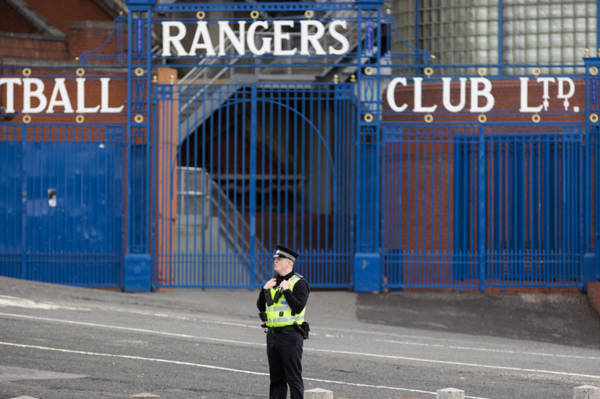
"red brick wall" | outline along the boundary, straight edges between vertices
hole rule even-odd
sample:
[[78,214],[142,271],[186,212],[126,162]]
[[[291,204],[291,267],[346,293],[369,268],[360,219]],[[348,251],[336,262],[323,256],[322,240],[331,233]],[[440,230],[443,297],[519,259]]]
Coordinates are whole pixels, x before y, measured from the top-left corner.
[[[117,54],[117,35],[111,35],[114,28],[112,21],[71,21],[69,25],[66,40],[49,39],[41,37],[10,37],[6,36],[0,38],[0,57],[22,58],[26,60],[35,60],[42,63],[48,60],[74,62],[83,52],[98,49],[94,54]],[[111,64],[115,63],[114,59],[93,60],[89,63]],[[122,43],[126,42],[126,37],[121,37]],[[27,66],[27,61],[22,64]]]
[[4,1],[0,1],[0,31],[4,32],[23,33],[38,33],[37,29],[32,25],[16,11]]
[[85,20],[98,21],[111,21],[114,19],[99,7],[92,0],[27,0],[27,4],[34,10],[47,20],[49,24],[59,29],[66,35],[69,30],[69,23],[73,21],[81,21]]
[[24,38],[18,38],[2,37],[0,40],[0,56],[45,60],[64,60],[68,58],[67,46],[67,42],[63,40]]
[[[106,42],[106,40],[110,37],[113,30],[113,22],[83,21],[76,21],[69,24],[68,37],[68,59],[73,60],[84,52],[97,49]],[[117,51],[117,40],[114,35],[109,42],[93,54],[115,54]],[[102,63],[111,63],[111,60],[101,62]],[[95,60],[94,64],[99,62]]]

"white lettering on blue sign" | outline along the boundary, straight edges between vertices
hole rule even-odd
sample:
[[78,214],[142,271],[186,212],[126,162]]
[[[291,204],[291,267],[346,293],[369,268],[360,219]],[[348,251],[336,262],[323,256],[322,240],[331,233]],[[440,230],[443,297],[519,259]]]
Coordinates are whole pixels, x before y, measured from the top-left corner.
[[[347,28],[347,20],[334,20],[326,24],[320,21],[312,20],[275,20],[271,22],[259,20],[247,25],[245,20],[234,23],[227,21],[219,21],[217,25],[219,42],[214,44],[209,32],[207,21],[198,21],[195,25],[191,25],[194,30],[191,42],[186,50],[183,43],[188,34],[188,25],[178,21],[162,21],[162,56],[167,57],[173,56],[184,57],[226,55],[228,42],[237,55],[243,56],[248,51],[254,55],[270,54],[277,56],[343,55],[350,51],[350,43],[344,32]],[[292,36],[299,26],[299,40],[293,40]],[[332,38],[333,42],[325,48],[323,42],[330,42],[327,37]],[[299,48],[292,43],[299,43]]]

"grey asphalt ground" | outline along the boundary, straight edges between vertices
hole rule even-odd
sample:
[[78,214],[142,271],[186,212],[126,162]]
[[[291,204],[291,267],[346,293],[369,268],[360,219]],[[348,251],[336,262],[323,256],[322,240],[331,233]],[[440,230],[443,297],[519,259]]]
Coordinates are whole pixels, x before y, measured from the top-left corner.
[[[337,399],[434,398],[436,389],[451,387],[463,389],[469,398],[571,398],[574,386],[586,384],[600,386],[600,321],[582,294],[556,294],[550,295],[418,293],[359,294],[343,291],[316,291],[311,293],[307,315],[312,327],[312,337],[305,343],[303,364],[306,389],[318,387],[333,390]],[[180,290],[147,294],[134,294],[42,284],[0,277],[0,399],[26,395],[38,398],[126,398],[139,392],[151,392],[166,398],[266,398],[268,390],[268,369],[266,361],[265,334],[258,326],[255,303],[257,292],[245,290]]]

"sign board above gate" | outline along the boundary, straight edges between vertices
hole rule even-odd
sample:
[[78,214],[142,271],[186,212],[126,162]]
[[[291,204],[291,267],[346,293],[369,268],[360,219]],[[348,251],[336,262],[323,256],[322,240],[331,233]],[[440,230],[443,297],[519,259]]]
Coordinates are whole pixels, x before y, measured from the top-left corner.
[[[564,113],[578,113],[583,107],[582,99],[576,95],[576,83],[572,78],[563,76],[548,76],[532,79],[528,77],[520,77],[514,80],[492,80],[485,77],[443,77],[439,79],[425,79],[421,77],[413,77],[410,83],[406,77],[399,76],[393,78],[387,86],[385,97],[387,108],[395,114],[422,114],[440,112],[447,114],[463,113],[482,114],[490,112],[498,108],[504,111],[512,111],[524,114],[532,114],[560,110]],[[507,103],[503,97],[508,97],[514,100]]]
[[[198,21],[192,28],[180,21],[162,21],[162,56],[173,56],[172,48],[178,57],[195,56],[224,56],[229,42],[238,55],[244,55],[248,52],[256,56],[270,54],[276,56],[309,55],[343,55],[349,52],[350,48],[349,40],[344,34],[347,28],[347,20],[334,20],[325,24],[319,20],[256,20],[247,25],[247,21],[238,21],[234,24],[230,21],[218,21],[218,43],[214,43],[210,33],[207,21]],[[299,28],[300,47],[287,48],[291,41],[291,31]],[[189,33],[188,29],[193,29],[193,39],[186,49],[183,41]],[[334,43],[329,45],[322,43],[327,38],[333,39]]]

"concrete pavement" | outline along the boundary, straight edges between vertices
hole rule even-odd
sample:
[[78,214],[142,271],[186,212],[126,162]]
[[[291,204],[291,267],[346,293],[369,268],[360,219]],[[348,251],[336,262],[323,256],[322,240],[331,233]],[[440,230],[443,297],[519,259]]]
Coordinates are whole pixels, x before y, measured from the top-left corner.
[[[394,293],[379,295],[334,291],[311,292],[307,319],[311,322],[312,338],[305,342],[304,373],[306,389],[318,387],[335,391],[335,398],[434,398],[437,390],[451,386],[462,389],[470,398],[570,398],[576,385],[600,385],[600,347],[597,343],[600,329],[589,331],[598,325],[598,318],[575,293],[556,298],[508,296],[489,298],[459,294]],[[58,286],[0,278],[0,366],[22,369],[21,375],[8,381],[0,380],[0,399],[28,395],[39,398],[119,398],[142,392],[152,392],[164,398],[224,398],[267,397],[268,375],[263,332],[258,326],[255,303],[257,293],[245,290],[180,290],[147,294],[132,294]],[[529,329],[546,315],[551,305],[559,316],[548,330],[557,331],[556,337],[544,330],[538,339]],[[75,378],[32,379],[34,375],[48,372],[79,376]],[[573,330],[576,324],[588,330],[590,339],[585,339]],[[467,302],[484,304],[489,300],[486,306],[466,306]],[[512,314],[509,319],[500,316],[505,312]],[[528,306],[534,301],[543,305]],[[505,330],[495,331],[506,323]]]

